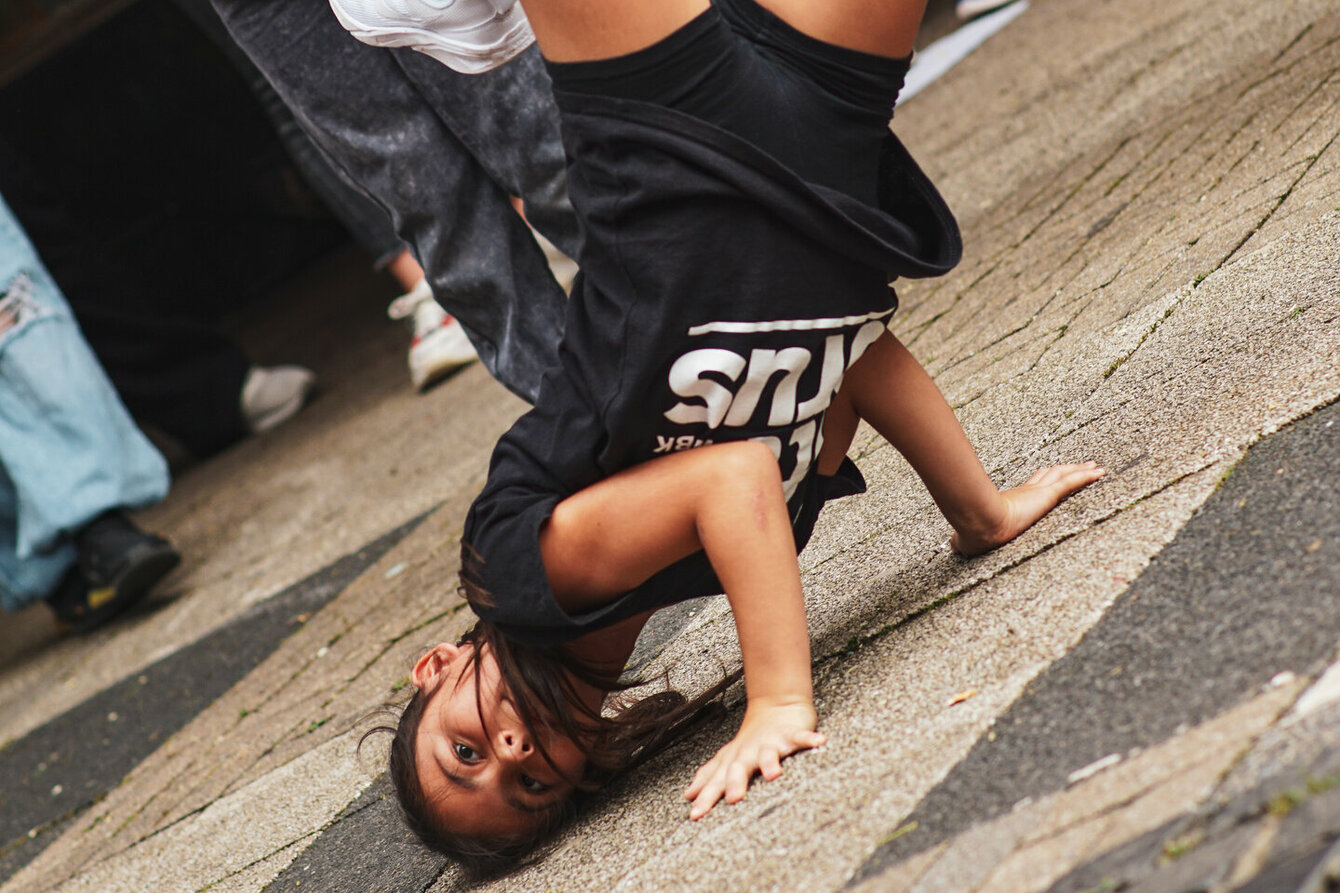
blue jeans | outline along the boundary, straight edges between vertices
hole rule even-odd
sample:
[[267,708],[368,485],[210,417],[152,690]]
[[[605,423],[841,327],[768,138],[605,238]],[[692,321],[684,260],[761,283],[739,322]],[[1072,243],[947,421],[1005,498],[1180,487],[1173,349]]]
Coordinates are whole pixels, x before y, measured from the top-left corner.
[[0,199],[0,325],[6,326],[0,333],[0,610],[15,611],[50,593],[77,558],[70,536],[108,509],[140,507],[162,499],[170,486],[166,462],[136,427],[80,333],[69,308],[8,206]]
[[461,75],[414,51],[380,49],[360,44],[339,25],[325,0],[211,0],[237,44],[248,54],[320,149],[346,178],[389,212],[398,236],[411,247],[427,274],[438,302],[459,319],[488,369],[509,389],[533,403],[543,371],[555,362],[567,302],[533,237],[509,204],[511,194],[523,199],[529,222],[569,256],[577,256],[579,227],[567,197],[557,111],[543,64],[534,48],[499,70],[481,75]]

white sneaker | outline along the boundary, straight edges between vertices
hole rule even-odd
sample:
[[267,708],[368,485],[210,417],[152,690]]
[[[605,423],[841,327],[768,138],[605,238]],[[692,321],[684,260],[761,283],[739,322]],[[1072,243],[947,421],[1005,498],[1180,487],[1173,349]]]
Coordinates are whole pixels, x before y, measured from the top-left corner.
[[955,10],[957,18],[966,21],[988,12],[1015,2],[1015,0],[956,0]]
[[531,232],[543,251],[552,275],[566,294],[570,294],[579,268],[577,262],[566,255],[549,240],[537,230],[532,228]]
[[294,365],[283,365],[272,367],[252,366],[248,371],[240,396],[241,413],[250,431],[256,433],[268,430],[288,420],[304,406],[315,385],[316,375],[306,368]]
[[328,0],[341,25],[360,41],[378,47],[409,47],[430,56],[458,72],[476,74],[498,68],[525,50],[535,39],[520,3],[515,0]]
[[410,292],[397,298],[388,306],[388,315],[393,319],[411,318],[414,334],[408,354],[408,362],[412,381],[416,389],[423,390],[457,368],[477,360],[478,356],[459,322],[436,303],[428,282],[424,278]]

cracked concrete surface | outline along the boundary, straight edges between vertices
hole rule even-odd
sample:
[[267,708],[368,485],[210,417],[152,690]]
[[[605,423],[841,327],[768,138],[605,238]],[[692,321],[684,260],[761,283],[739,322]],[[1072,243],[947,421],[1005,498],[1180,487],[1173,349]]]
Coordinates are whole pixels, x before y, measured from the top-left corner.
[[[961,217],[965,262],[944,279],[902,284],[894,329],[936,376],[997,481],[1016,484],[1036,466],[1093,457],[1112,471],[1006,549],[966,562],[946,551],[948,530],[905,462],[866,430],[855,446],[871,492],[830,507],[802,560],[814,643],[817,697],[828,745],[788,762],[782,781],[753,787],[744,802],[691,824],[677,792],[730,729],[707,730],[609,790],[541,863],[481,889],[839,889],[857,875],[868,890],[1041,890],[1089,859],[1195,809],[1259,737],[1261,766],[1282,764],[1283,713],[1311,678],[1287,680],[1112,766],[889,864],[869,862],[1047,669],[1071,652],[1202,506],[1253,443],[1340,397],[1340,10],[1324,0],[1104,0],[1085,4],[1034,0],[1030,10],[942,80],[899,109],[895,126]],[[167,587],[178,596],[150,615],[84,641],[7,643],[0,669],[0,740],[17,739],[121,677],[229,622],[246,608],[424,511],[427,520],[308,620],[272,654],[67,825],[0,890],[263,890],[287,869],[377,774],[376,744],[355,756],[357,734],[425,644],[460,633],[471,620],[454,593],[459,524],[484,472],[489,446],[522,407],[476,367],[420,398],[403,381],[400,334],[382,329],[344,356],[317,358],[327,392],[295,422],[188,473],[146,521],[170,534],[191,560]],[[719,598],[700,603],[684,628],[658,643],[648,667],[692,691],[739,664],[730,616]],[[336,259],[294,288],[333,288],[353,261]],[[467,886],[452,868],[402,889],[460,890]]]

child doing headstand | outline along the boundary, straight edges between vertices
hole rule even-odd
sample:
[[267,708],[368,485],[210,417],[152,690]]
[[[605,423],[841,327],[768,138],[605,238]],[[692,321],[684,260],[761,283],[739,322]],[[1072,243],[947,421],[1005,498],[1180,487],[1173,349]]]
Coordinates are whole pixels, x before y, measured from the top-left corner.
[[587,237],[557,367],[549,372],[535,406],[500,441],[464,531],[462,587],[481,620],[460,642],[439,644],[417,662],[411,677],[418,691],[403,714],[392,752],[392,774],[411,824],[427,843],[486,866],[514,858],[564,818],[573,792],[592,787],[653,746],[693,705],[667,693],[625,707],[612,693],[641,626],[655,609],[687,598],[725,591],[734,616],[742,652],[747,705],[739,732],[695,776],[685,792],[693,819],[744,796],[753,775],[776,780],[787,755],[822,744],[812,699],[809,646],[797,557],[825,500],[865,489],[846,451],[862,418],[908,458],[953,528],[953,547],[970,556],[1016,537],[1064,498],[1104,473],[1091,462],[1044,469],[1016,489],[998,492],[929,375],[886,328],[896,305],[890,278],[943,274],[960,258],[958,227],[936,191],[887,128],[925,0],[622,0],[524,0],[562,111],[572,197]]

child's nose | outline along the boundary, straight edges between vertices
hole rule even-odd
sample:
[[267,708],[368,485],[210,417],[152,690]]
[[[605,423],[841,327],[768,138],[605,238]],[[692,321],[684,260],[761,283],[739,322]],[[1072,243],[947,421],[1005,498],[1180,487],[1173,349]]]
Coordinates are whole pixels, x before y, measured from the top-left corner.
[[530,755],[532,751],[532,746],[527,735],[521,731],[504,729],[500,736],[503,750],[514,759],[522,759]]

